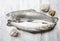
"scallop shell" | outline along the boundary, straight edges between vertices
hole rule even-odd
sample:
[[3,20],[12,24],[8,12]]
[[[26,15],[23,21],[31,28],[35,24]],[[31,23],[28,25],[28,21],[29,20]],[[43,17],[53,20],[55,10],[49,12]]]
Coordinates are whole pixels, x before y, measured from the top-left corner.
[[51,10],[50,9],[49,14],[52,16],[54,16],[56,12],[57,11]]
[[18,35],[18,33],[16,29],[12,29],[10,32],[10,35],[14,37],[17,37]]
[[41,10],[44,12],[48,12],[50,8],[50,5],[48,4],[42,4],[41,6]]

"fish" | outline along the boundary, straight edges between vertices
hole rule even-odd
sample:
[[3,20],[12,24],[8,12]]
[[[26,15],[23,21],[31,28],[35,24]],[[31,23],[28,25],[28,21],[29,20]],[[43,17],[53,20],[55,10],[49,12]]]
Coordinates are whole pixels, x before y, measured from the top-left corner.
[[40,19],[38,20],[43,20],[51,22],[56,22],[55,19],[59,20],[57,19],[59,18],[53,17],[51,17],[45,14],[38,12],[33,9],[27,9],[29,10],[24,10],[14,11],[7,14],[6,13],[7,16],[13,18],[11,19],[15,19],[19,20],[22,19],[20,20],[25,19],[35,20],[38,19],[36,20]]

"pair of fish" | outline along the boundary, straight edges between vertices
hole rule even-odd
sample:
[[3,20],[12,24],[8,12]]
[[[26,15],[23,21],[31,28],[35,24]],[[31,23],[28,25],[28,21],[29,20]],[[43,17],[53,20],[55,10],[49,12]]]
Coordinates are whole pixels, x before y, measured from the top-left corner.
[[[20,10],[20,11],[14,11],[7,14],[7,16],[13,19],[8,21],[8,24],[9,24],[15,27],[17,27],[19,29],[24,31],[28,31],[28,32],[41,32],[41,31],[47,31],[47,30],[54,28],[55,25],[56,25],[56,23],[57,23],[58,19],[57,17],[50,17],[50,16],[45,15],[46,14],[41,13],[34,10],[33,9],[30,9],[30,10]],[[14,18],[15,20],[17,19],[17,20],[21,20],[19,22],[16,22],[17,21],[13,22]],[[17,34],[15,33],[16,31],[11,31],[14,32],[12,35],[15,36]],[[27,20],[26,22],[25,20]],[[21,22],[22,20],[23,22]],[[29,20],[29,21],[28,21]],[[32,21],[31,20],[32,20]],[[15,34],[14,33],[15,33]]]

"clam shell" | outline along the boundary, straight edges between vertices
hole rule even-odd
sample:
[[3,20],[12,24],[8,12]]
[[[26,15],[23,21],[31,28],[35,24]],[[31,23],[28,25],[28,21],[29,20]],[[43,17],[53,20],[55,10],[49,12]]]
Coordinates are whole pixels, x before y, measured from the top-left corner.
[[50,9],[49,14],[52,16],[54,16],[56,12],[57,11],[51,10]]

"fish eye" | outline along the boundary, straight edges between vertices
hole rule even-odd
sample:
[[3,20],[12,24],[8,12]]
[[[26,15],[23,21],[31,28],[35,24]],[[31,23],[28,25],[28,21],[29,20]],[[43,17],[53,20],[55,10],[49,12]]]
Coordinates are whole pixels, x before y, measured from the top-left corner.
[[46,22],[42,22],[42,24],[48,24]]

